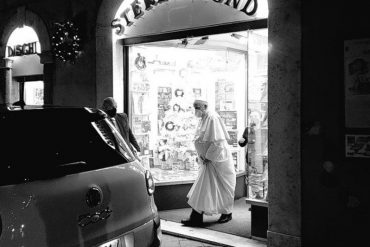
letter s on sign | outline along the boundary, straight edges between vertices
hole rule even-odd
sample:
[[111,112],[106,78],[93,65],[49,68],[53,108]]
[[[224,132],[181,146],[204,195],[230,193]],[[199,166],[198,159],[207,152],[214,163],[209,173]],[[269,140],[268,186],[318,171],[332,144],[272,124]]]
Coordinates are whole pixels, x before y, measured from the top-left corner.
[[122,35],[124,33],[125,29],[123,25],[122,26],[121,22],[119,18],[114,19],[111,23],[111,27],[114,29],[116,29],[115,33],[118,35]]

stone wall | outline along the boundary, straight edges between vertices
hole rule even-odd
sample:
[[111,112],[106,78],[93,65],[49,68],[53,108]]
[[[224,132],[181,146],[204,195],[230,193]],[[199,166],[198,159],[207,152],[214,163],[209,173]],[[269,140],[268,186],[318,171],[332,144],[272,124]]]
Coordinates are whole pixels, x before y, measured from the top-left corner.
[[311,1],[304,1],[303,5],[302,24],[302,110],[302,215],[303,243],[307,246],[359,246],[363,243],[370,218],[370,199],[369,186],[367,181],[370,174],[369,159],[345,158],[345,134],[352,133],[369,134],[369,129],[357,130],[345,128],[344,101],[344,39],[370,38],[370,19],[364,4],[357,1],[345,5],[339,2],[333,3],[329,1],[318,4]]

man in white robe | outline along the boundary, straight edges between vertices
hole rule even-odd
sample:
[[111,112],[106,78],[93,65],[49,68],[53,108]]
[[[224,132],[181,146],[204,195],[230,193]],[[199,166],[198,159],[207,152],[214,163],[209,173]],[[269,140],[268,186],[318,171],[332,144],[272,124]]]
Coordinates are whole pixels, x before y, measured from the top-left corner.
[[195,100],[194,105],[195,111],[195,115],[201,119],[198,126],[195,137],[194,144],[200,160],[199,161],[201,164],[198,176],[188,194],[188,203],[192,208],[192,212],[189,218],[181,221],[184,225],[191,226],[199,226],[203,224],[203,213],[208,215],[217,214],[222,214],[217,222],[222,223],[229,222],[232,218],[232,212],[234,201],[234,196],[236,181],[236,175],[231,153],[228,147],[227,141],[229,136],[221,117],[215,112],[208,111],[208,102],[201,100]]

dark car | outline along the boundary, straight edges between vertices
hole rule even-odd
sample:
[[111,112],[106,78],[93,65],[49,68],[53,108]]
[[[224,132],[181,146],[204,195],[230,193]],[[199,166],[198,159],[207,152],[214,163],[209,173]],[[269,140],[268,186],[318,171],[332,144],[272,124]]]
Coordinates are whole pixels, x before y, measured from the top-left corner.
[[30,247],[34,246],[67,247],[84,246],[105,247],[160,246],[161,231],[158,213],[153,197],[154,189],[154,181],[149,171],[144,168],[134,156],[121,136],[107,119],[106,114],[99,110],[90,108],[56,107],[13,107],[1,106],[0,111],[0,135],[2,146],[0,153],[0,246],[21,246]]

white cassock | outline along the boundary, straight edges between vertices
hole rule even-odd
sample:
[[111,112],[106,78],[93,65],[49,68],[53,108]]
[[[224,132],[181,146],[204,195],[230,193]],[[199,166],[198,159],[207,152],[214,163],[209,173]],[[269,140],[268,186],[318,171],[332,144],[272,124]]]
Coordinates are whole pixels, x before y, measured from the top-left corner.
[[[201,164],[200,167],[198,176],[188,194],[188,204],[194,209],[199,212],[204,212],[204,214],[227,214],[232,212],[234,200],[234,196],[236,181],[236,175],[232,157],[227,141],[229,136],[220,116],[216,113],[211,112],[207,112],[206,116],[199,123],[196,134],[194,144],[199,157],[204,157],[212,162],[206,165]],[[201,158],[199,162],[202,163]]]

